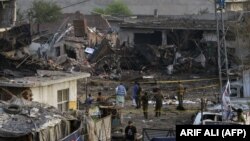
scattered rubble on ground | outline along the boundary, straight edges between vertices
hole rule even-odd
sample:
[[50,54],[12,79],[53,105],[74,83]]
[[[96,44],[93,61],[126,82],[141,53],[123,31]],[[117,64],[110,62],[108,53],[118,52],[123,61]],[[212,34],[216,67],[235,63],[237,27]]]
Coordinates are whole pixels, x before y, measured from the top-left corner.
[[[72,129],[71,121],[77,121],[77,119],[71,115],[66,113],[63,113],[51,106],[44,104],[36,102],[27,101],[21,98],[13,97],[10,101],[6,102],[1,101],[0,106],[1,111],[0,114],[0,134],[1,138],[24,138],[25,136],[35,138],[40,141],[47,140],[46,138],[50,138],[50,140],[56,140],[61,139],[66,136],[70,134]],[[55,132],[47,132],[50,128],[54,128]]]

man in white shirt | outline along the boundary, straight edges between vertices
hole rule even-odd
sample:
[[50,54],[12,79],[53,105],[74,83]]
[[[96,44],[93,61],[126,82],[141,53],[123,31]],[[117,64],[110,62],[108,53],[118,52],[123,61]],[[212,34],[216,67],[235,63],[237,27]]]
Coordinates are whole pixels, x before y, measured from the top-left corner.
[[125,86],[121,83],[120,84],[120,85],[116,87],[116,104],[122,107],[124,107],[125,97],[127,94]]

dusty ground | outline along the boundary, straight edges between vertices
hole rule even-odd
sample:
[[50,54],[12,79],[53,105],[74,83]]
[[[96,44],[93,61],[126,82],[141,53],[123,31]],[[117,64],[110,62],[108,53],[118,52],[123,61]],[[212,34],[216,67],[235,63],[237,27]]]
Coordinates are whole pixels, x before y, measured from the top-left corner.
[[[168,129],[175,129],[175,124],[192,124],[192,117],[200,108],[200,103],[199,101],[201,97],[207,98],[213,102],[217,100],[216,94],[218,93],[218,87],[208,87],[208,86],[217,84],[217,80],[211,79],[212,80],[207,80],[192,82],[186,81],[183,83],[186,88],[187,86],[187,93],[185,96],[185,100],[189,100],[197,103],[194,104],[184,104],[186,109],[185,111],[179,111],[175,109],[177,105],[171,104],[173,105],[164,105],[162,111],[162,116],[159,118],[154,117],[154,105],[152,104],[149,105],[149,119],[145,121],[143,116],[142,109],[136,109],[132,106],[132,102],[130,97],[132,94],[133,81],[125,81],[124,83],[128,90],[128,96],[126,100],[126,107],[122,110],[123,116],[123,124],[121,128],[125,128],[128,120],[132,120],[140,133],[143,128]],[[180,80],[190,80],[196,78],[196,79],[213,78],[217,77],[209,76],[180,75],[178,76],[158,76],[158,78],[146,80],[139,80],[141,84],[143,91],[148,91],[150,95],[152,88],[157,87],[161,88],[164,96],[168,99],[172,99],[176,94],[176,90],[177,82],[169,82],[167,81]],[[91,77],[88,81],[87,91],[86,92],[85,81],[79,81],[78,86],[78,92],[79,96],[85,97],[85,93],[90,94],[97,96],[97,92],[100,91],[102,92],[104,96],[109,97],[114,95],[115,87],[121,82],[117,81],[113,81],[97,78],[99,77]],[[163,81],[159,83],[150,83],[155,81]]]

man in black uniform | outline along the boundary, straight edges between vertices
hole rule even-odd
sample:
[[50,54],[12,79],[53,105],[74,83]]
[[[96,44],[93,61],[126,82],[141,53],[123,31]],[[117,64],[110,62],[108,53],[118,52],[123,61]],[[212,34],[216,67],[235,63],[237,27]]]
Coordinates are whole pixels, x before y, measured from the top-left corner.
[[137,83],[138,87],[136,94],[136,102],[137,108],[136,106],[137,109],[141,108],[141,91],[142,91],[141,87],[139,83]]
[[183,99],[186,89],[181,82],[180,80],[178,83],[178,91],[177,89],[178,94],[177,92],[178,99],[179,105],[178,103],[177,110],[185,110],[184,106],[183,105]]
[[160,117],[161,115],[161,111],[163,99],[164,98],[162,94],[161,93],[159,88],[154,88],[153,91],[155,93],[154,98],[156,102],[155,109],[155,117]]
[[146,91],[142,97],[141,96],[142,106],[144,117],[146,119],[148,119],[148,99],[149,99]]
[[137,130],[135,126],[132,125],[132,121],[128,121],[128,124],[126,128],[125,129],[125,135],[126,141],[135,141],[136,137]]

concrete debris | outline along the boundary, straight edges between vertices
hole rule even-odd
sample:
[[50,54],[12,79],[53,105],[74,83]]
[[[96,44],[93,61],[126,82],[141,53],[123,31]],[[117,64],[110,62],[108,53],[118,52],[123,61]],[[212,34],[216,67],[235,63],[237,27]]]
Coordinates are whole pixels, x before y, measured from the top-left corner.
[[[178,105],[178,100],[165,100],[161,103],[164,105]],[[188,100],[184,100],[183,103],[188,104],[197,104],[197,102],[192,101]],[[155,104],[155,101],[150,101],[147,103],[151,104]]]
[[27,101],[23,99],[18,99],[14,98],[7,104],[0,103],[0,108],[0,123],[1,129],[0,136],[3,137],[16,137],[25,135],[30,134],[34,132],[40,132],[40,131],[49,127],[53,127],[57,125],[61,124],[62,121],[66,122],[70,120],[77,120],[73,116],[62,113],[56,109],[50,106],[43,104],[35,102]]

